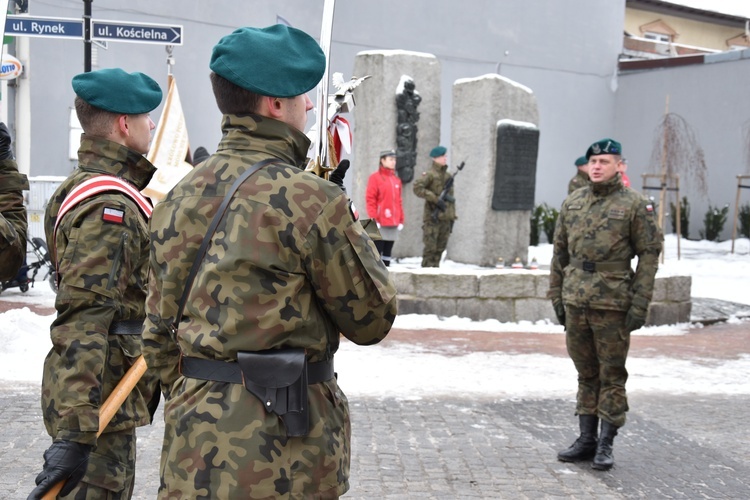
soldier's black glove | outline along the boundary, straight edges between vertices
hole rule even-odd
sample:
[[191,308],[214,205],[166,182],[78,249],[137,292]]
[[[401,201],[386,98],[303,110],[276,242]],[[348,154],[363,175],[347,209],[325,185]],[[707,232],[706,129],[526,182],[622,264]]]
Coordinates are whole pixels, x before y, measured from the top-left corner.
[[444,198],[445,201],[451,203],[455,202],[455,198],[453,196],[447,195]]
[[346,193],[346,189],[344,186],[344,178],[346,173],[350,166],[350,161],[345,159],[340,162],[336,169],[333,170],[329,176],[329,181],[337,185],[341,188],[344,193]]
[[642,308],[633,304],[626,314],[625,325],[628,331],[631,332],[640,328],[643,327],[646,321],[647,311]]
[[92,446],[71,441],[60,440],[55,442],[44,452],[44,466],[42,472],[34,479],[37,487],[32,491],[27,500],[39,499],[58,482],[66,481],[59,494],[60,498],[65,496],[73,490],[83,477],[86,471]]
[[446,210],[446,206],[445,202],[441,199],[438,199],[436,203],[437,208],[441,211],[441,212]]
[[6,126],[3,122],[0,122],[0,160],[13,159],[13,154],[11,150],[11,137],[9,132]]
[[566,325],[566,315],[564,306],[561,300],[553,303],[554,310],[559,323],[560,324],[565,327]]

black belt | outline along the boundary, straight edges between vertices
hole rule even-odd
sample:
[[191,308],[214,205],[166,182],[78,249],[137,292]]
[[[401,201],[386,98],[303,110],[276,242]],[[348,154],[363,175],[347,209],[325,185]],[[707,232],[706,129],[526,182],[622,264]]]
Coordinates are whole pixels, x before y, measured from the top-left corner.
[[607,272],[626,271],[631,270],[630,261],[618,261],[596,262],[581,260],[571,258],[569,264],[573,267],[584,271],[591,272],[603,271]]
[[122,335],[140,335],[142,331],[143,324],[143,320],[125,320],[121,321],[112,322],[109,329],[109,334]]
[[[223,382],[238,384],[243,384],[242,373],[238,363],[234,361],[230,362],[200,358],[182,356],[180,362],[180,373],[184,376],[203,380]],[[329,380],[335,376],[333,363],[333,359],[329,360],[307,364],[307,369],[308,385],[319,383]]]

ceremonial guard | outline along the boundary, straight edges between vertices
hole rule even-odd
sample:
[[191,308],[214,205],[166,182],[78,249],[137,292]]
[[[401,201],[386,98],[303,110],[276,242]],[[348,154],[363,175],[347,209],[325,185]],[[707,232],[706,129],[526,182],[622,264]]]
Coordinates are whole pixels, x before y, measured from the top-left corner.
[[341,187],[305,170],[309,140],[303,133],[312,104],[306,93],[319,83],[327,65],[323,51],[312,37],[292,27],[276,25],[265,28],[240,28],[220,40],[213,50],[210,63],[212,85],[218,108],[222,113],[222,138],[215,153],[190,172],[156,207],[151,222],[152,253],[144,353],[149,367],[159,373],[165,397],[165,428],[158,498],[337,498],[349,489],[351,423],[348,402],[339,385],[347,373],[334,374],[334,357],[342,335],[358,345],[375,345],[388,334],[396,315],[396,289],[372,241],[366,234]]
[[149,249],[148,220],[152,206],[140,193],[155,172],[155,167],[143,156],[148,150],[154,125],[149,113],[161,103],[162,91],[154,80],[142,73],[127,73],[120,69],[104,69],[77,75],[73,80],[76,113],[83,129],[78,156],[79,166],[57,189],[46,208],[45,225],[47,240],[59,281],[55,305],[58,314],[51,324],[52,347],[44,362],[42,386],[42,408],[45,426],[54,442],[44,454],[44,469],[36,479],[37,487],[29,498],[39,498],[61,480],[66,481],[60,495],[84,499],[125,499],[131,497],[135,476],[136,440],[135,427],[149,424],[159,396],[154,387],[155,379],[147,375],[131,393],[99,437],[100,407],[141,353],[140,334],[144,319]]

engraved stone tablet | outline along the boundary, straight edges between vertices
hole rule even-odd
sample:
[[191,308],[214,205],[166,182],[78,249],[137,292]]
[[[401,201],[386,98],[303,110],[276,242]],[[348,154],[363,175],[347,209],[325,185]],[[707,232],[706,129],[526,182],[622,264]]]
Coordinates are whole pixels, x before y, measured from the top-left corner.
[[539,134],[538,128],[531,123],[519,122],[511,120],[500,120],[497,126],[497,154],[495,168],[495,182],[491,205],[493,210],[501,211],[522,210],[533,210],[535,198],[536,168],[538,152]]

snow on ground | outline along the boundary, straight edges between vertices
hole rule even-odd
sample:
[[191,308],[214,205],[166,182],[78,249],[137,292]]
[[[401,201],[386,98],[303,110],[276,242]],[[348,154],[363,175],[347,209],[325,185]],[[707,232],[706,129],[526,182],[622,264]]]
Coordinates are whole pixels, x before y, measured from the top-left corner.
[[[336,358],[336,366],[344,391],[351,396],[379,396],[411,399],[439,395],[501,397],[575,397],[575,371],[570,359],[542,354],[511,354],[500,352],[475,352],[457,356],[428,352],[418,346],[401,343],[390,343],[386,340],[381,345],[362,347],[344,341]],[[750,304],[750,295],[747,291],[750,275],[750,242],[746,239],[735,241],[735,253],[731,253],[731,242],[681,241],[681,259],[677,260],[677,239],[672,235],[667,235],[665,261],[659,272],[665,275],[690,275],[693,279],[693,296],[712,298]],[[745,356],[738,359],[707,363],[700,360],[661,358],[629,358],[629,392],[639,392],[750,394],[750,357]],[[50,348],[49,326],[55,315],[40,315],[24,307],[0,313],[0,380],[40,382],[43,359]],[[394,328],[407,330],[434,329],[457,331],[522,332],[532,335],[559,335],[563,344],[563,328],[548,321],[508,323],[491,320],[478,322],[456,317],[443,318],[432,315],[402,315],[397,318]],[[0,296],[0,301],[4,300],[52,307],[55,297],[46,282],[39,282],[25,294],[16,289],[5,290]],[[633,335],[689,335],[691,324],[642,328]],[[545,244],[530,248],[529,259],[536,257],[541,266],[549,264],[552,246]],[[443,271],[480,269],[476,266],[444,262]],[[393,268],[418,268],[420,258],[402,259]]]

